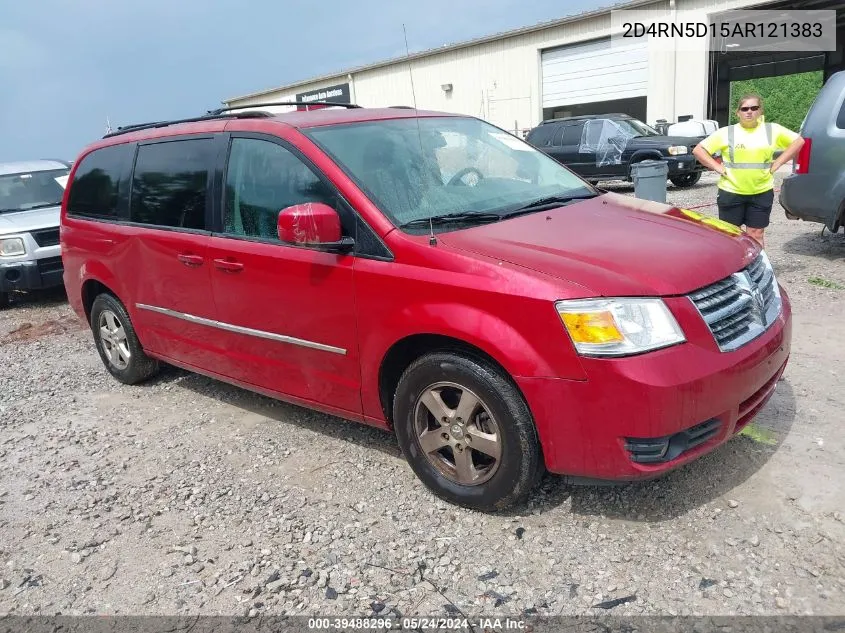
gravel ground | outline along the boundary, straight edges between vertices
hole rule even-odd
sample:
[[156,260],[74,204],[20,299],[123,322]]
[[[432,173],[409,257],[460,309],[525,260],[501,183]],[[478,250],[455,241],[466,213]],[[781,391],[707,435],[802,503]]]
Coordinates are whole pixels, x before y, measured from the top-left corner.
[[[845,444],[841,365],[845,341],[841,325],[845,296],[845,236],[821,235],[821,226],[787,221],[777,205],[768,237],[772,260],[795,305],[794,352],[783,382],[752,428],[712,454],[660,480],[614,488],[571,487],[550,476],[519,514],[484,515],[449,506],[427,493],[401,458],[392,435],[281,403],[178,370],[169,370],[153,382],[133,389],[114,382],[101,365],[88,331],[81,327],[60,293],[33,297],[0,314],[0,600],[0,612],[16,614],[330,614],[334,615],[561,614],[841,614],[845,609],[845,492]],[[715,200],[714,178],[708,175],[693,190],[670,190],[670,201],[692,207]],[[632,194],[630,185],[608,188]]]

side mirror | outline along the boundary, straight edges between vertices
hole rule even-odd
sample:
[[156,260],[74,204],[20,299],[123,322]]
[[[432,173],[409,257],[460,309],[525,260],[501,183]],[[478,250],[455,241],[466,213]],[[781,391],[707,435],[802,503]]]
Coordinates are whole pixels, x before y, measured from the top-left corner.
[[333,208],[323,203],[312,202],[293,205],[280,211],[277,224],[278,237],[284,243],[305,246],[316,246],[331,250],[348,251],[354,244],[354,239],[347,237],[342,237],[342,229],[339,215]]

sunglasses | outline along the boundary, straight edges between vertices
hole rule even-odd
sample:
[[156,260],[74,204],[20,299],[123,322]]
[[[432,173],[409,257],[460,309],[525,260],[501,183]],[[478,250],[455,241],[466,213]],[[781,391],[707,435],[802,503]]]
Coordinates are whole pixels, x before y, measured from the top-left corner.
[[750,111],[755,112],[759,110],[761,106],[757,105],[753,105],[755,106],[744,106],[739,108],[740,111],[745,112]]

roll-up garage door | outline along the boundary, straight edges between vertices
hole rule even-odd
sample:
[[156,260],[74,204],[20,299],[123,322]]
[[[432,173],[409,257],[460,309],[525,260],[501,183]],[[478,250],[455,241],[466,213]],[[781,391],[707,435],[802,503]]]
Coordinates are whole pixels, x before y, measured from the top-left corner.
[[618,42],[611,46],[612,41],[608,38],[542,51],[542,91],[544,108],[623,99],[646,96],[648,80],[648,55],[647,42],[637,42],[622,44]]

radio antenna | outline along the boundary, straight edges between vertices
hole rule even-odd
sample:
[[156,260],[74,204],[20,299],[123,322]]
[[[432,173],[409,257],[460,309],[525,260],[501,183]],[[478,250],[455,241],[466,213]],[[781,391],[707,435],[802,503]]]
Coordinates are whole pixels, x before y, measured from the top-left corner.
[[[406,48],[406,55],[408,64],[410,81],[417,129],[421,153],[420,160],[425,160],[422,140],[421,135],[421,130],[414,85],[412,68],[406,28],[403,22],[403,31]],[[429,243],[433,246],[437,245],[437,240],[433,230],[433,220],[429,211],[429,222],[430,228]]]

